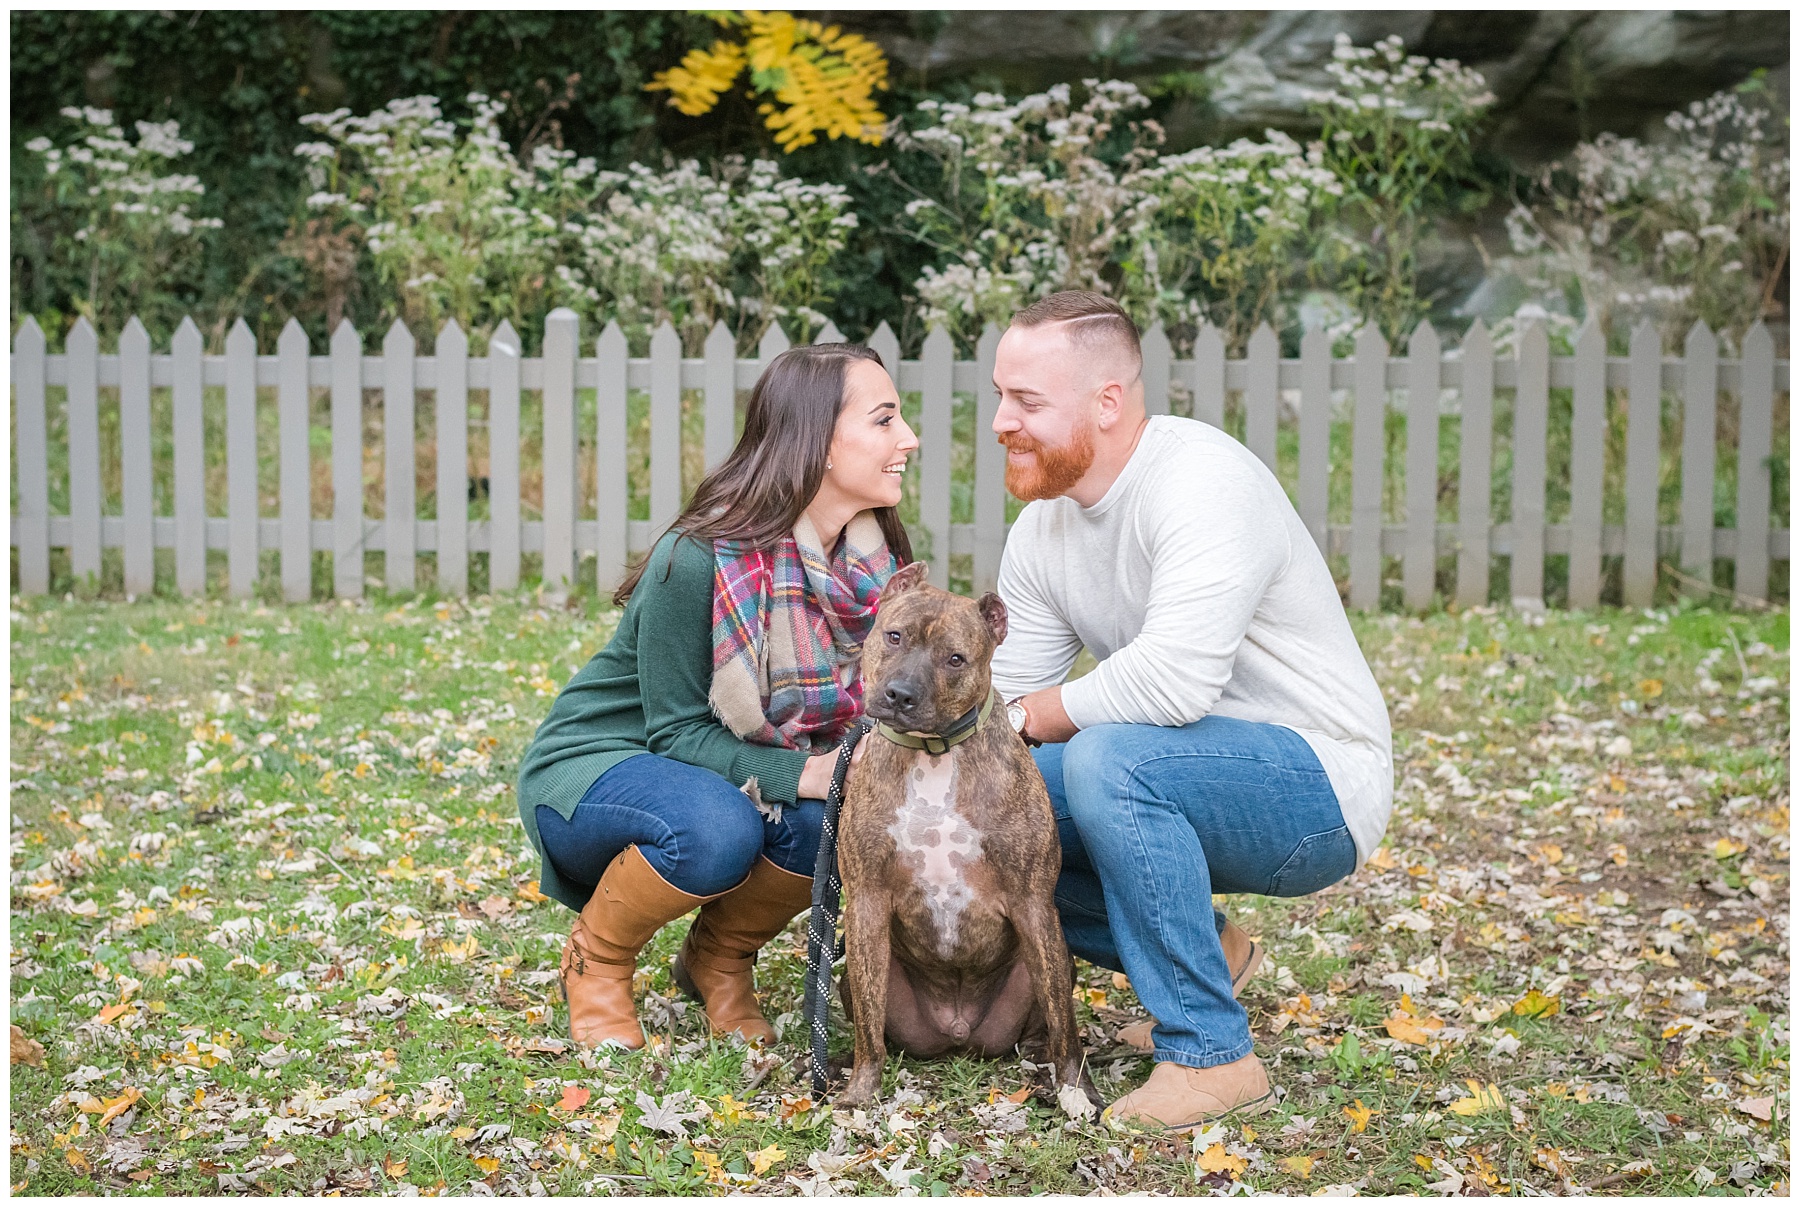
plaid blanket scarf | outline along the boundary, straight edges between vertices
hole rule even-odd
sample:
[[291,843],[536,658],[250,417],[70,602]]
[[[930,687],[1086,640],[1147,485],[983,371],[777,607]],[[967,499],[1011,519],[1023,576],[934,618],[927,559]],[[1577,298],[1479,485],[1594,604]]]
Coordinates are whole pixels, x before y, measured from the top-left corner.
[[872,511],[864,511],[848,524],[836,558],[828,560],[810,520],[802,515],[792,534],[771,550],[745,549],[735,542],[715,541],[711,706],[729,730],[745,741],[815,753],[831,750],[863,710],[858,660],[874,621],[881,588],[898,568]]

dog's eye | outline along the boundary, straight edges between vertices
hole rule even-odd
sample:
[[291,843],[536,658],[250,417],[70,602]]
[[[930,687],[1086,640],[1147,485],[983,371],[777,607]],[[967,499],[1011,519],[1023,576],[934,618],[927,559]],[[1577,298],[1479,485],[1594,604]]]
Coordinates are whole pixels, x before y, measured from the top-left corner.
[[889,647],[898,647],[901,643],[901,634],[897,631],[889,631],[884,634]]
[[948,660],[948,664],[954,668],[961,668],[966,664],[966,660],[964,656],[960,654],[952,654]]

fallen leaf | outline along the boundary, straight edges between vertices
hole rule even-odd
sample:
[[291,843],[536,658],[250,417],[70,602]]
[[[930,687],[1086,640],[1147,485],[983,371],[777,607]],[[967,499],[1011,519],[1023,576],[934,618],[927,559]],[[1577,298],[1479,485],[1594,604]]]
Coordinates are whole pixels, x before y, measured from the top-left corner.
[[85,1175],[91,1172],[91,1164],[79,1150],[70,1147],[64,1150],[64,1154],[66,1161],[75,1173]]
[[11,1064],[23,1063],[35,1067],[44,1067],[45,1051],[40,1043],[26,1035],[19,1025],[11,1024]]
[[473,1158],[473,1162],[482,1173],[491,1174],[499,1168],[501,1163],[497,1158],[481,1156]]
[[577,1111],[587,1104],[591,1097],[591,1091],[584,1086],[565,1086],[562,1096],[557,1103],[558,1108],[565,1111]]
[[1227,1173],[1234,1179],[1249,1165],[1245,1158],[1230,1155],[1222,1143],[1215,1143],[1198,1157],[1196,1163],[1198,1168],[1205,1173]]
[[390,1156],[383,1160],[383,1170],[389,1178],[398,1179],[405,1175],[408,1162],[404,1159],[396,1159]]
[[123,1002],[109,1005],[103,1008],[96,1017],[96,1021],[102,1024],[109,1024],[131,1009],[131,1004]]
[[1031,1090],[1031,1086],[1025,1086],[1013,1093],[1005,1096],[1007,1100],[1015,1104],[1022,1104],[1030,1094]]
[[1389,871],[1399,866],[1399,861],[1392,852],[1391,848],[1385,846],[1378,849],[1366,862],[1366,866],[1374,867],[1379,871]]
[[1735,1104],[1738,1110],[1759,1120],[1767,1122],[1771,1120],[1775,1101],[1772,1095],[1754,1098],[1745,1098]]
[[1479,1082],[1471,1079],[1465,1082],[1471,1091],[1471,1096],[1458,1099],[1449,1104],[1448,1109],[1454,1113],[1465,1116],[1473,1116],[1494,1111],[1504,1111],[1507,1105],[1503,1095],[1496,1085],[1491,1083],[1484,1089]]
[[771,1144],[764,1148],[748,1154],[752,1172],[755,1176],[760,1176],[777,1164],[786,1159],[787,1153],[775,1144]]
[[1352,1134],[1359,1134],[1364,1132],[1373,1116],[1382,1112],[1365,1106],[1359,1097],[1353,1105],[1344,1107],[1342,1112],[1352,1121]]
[[1280,1160],[1277,1165],[1283,1170],[1304,1179],[1309,1178],[1313,1168],[1320,1158],[1320,1153],[1291,1156]]
[[1723,861],[1737,856],[1747,850],[1747,845],[1728,837],[1721,837],[1710,848],[1711,855],[1717,860]]
[[1664,684],[1660,679],[1649,678],[1639,681],[1637,686],[1638,694],[1645,699],[1654,699],[1663,694]]
[[465,1142],[473,1138],[476,1134],[476,1129],[467,1125],[454,1128],[449,1134],[456,1140]]
[[1512,1012],[1520,1016],[1546,1018],[1559,1013],[1561,1009],[1560,998],[1553,996],[1548,996],[1534,988],[1512,1005]]
[[116,1097],[107,1099],[103,1103],[103,1110],[95,1124],[96,1128],[101,1128],[126,1111],[142,1098],[142,1092],[134,1087],[126,1087],[123,1093]]
[[1089,1099],[1086,1093],[1076,1085],[1064,1084],[1058,1090],[1057,1099],[1059,1107],[1073,1119],[1084,1120],[1098,1113],[1098,1109]]
[[1443,1021],[1435,1018],[1422,1021],[1403,1015],[1394,1015],[1385,1020],[1384,1024],[1389,1036],[1407,1044],[1422,1046],[1429,1044],[1433,1040],[1432,1032],[1443,1027]]

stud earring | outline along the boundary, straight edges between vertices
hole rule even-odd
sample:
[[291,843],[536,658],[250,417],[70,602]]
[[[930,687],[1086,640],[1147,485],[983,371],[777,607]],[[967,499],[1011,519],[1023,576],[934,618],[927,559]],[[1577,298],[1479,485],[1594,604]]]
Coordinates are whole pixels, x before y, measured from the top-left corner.
[[829,458],[828,458],[826,467],[828,471],[833,468],[833,464]]

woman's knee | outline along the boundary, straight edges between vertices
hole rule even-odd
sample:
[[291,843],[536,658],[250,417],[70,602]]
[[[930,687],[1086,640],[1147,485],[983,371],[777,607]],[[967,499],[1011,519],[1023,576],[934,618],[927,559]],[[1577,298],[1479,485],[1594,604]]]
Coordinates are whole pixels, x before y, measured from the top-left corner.
[[691,895],[709,896],[729,890],[747,877],[764,844],[762,817],[744,794],[736,791],[716,797],[713,809],[696,812],[672,834],[672,866],[664,878]]
[[780,822],[765,822],[763,854],[785,871],[810,877],[815,870],[823,826],[824,802],[816,799],[804,799],[783,806]]

